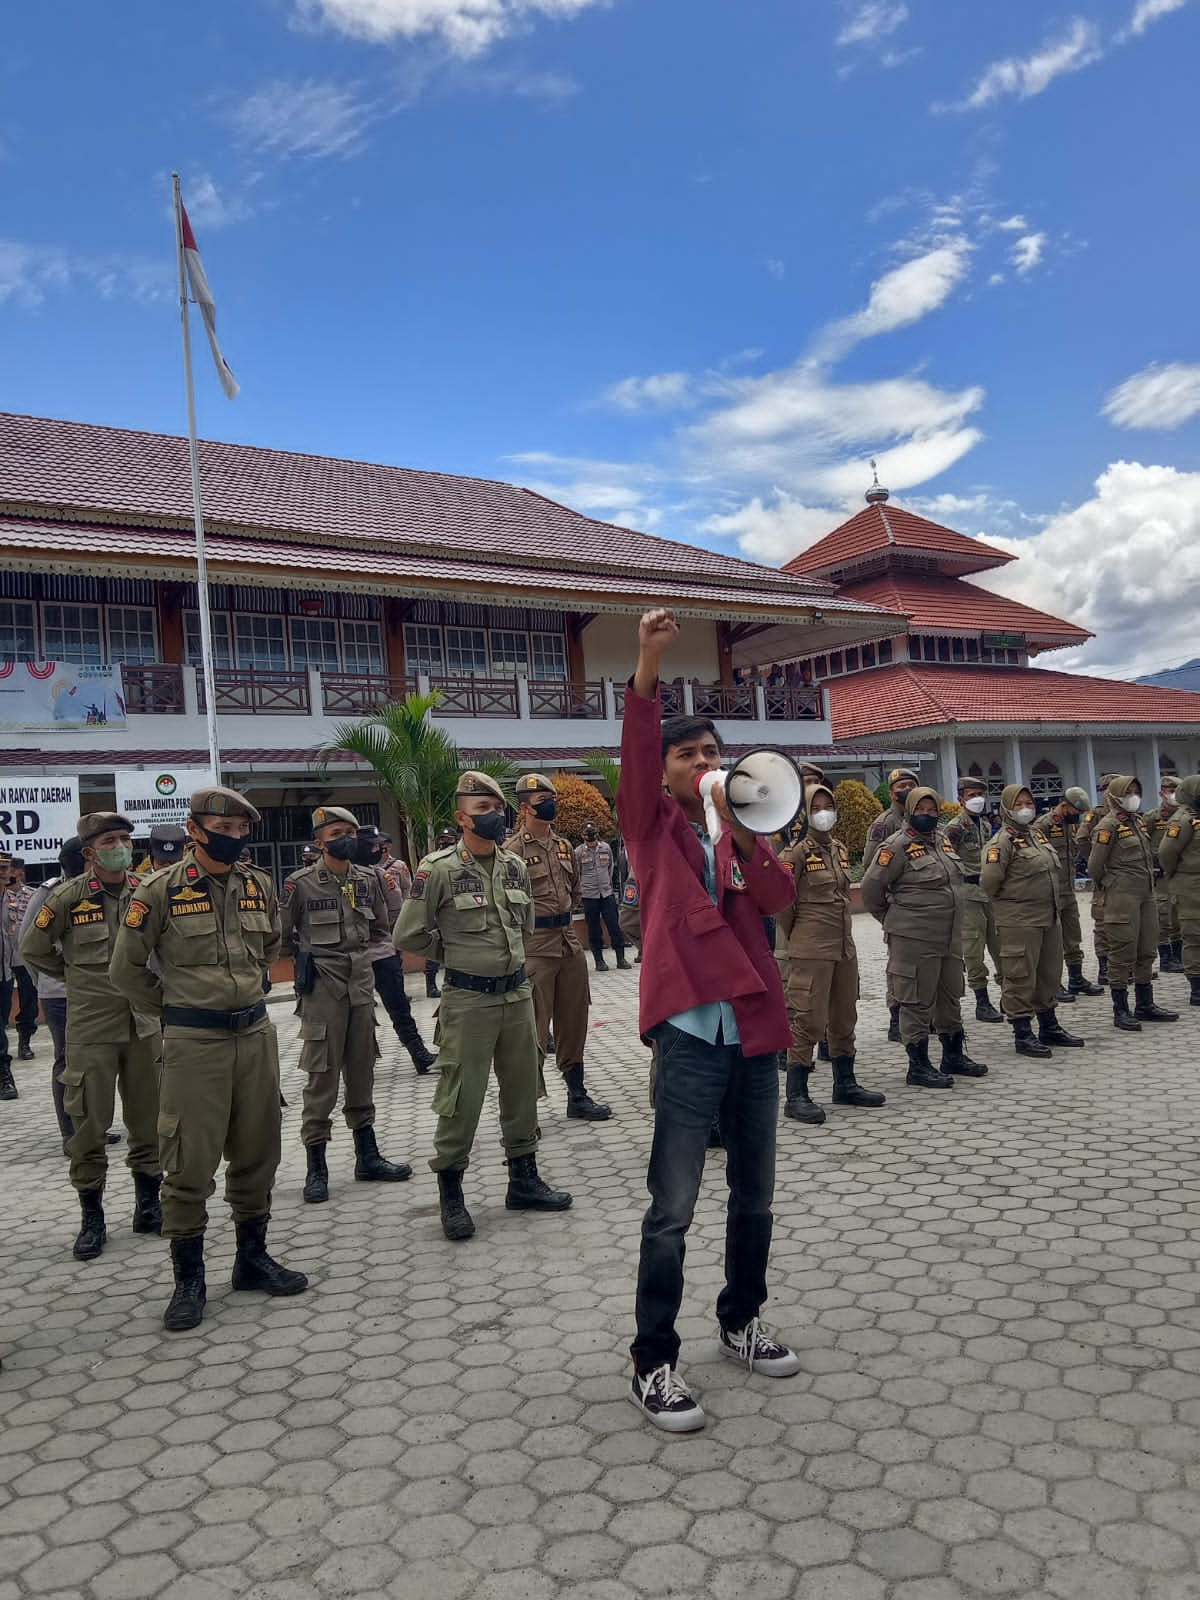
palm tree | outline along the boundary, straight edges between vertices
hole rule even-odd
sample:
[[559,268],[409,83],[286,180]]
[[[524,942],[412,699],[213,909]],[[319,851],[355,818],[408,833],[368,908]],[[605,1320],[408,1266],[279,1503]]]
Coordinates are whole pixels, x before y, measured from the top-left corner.
[[596,773],[606,786],[611,797],[610,802],[615,814],[621,767],[620,760],[603,751],[593,749],[586,757],[588,766]]
[[[410,859],[433,849],[435,828],[452,818],[458,778],[463,766],[456,742],[447,732],[434,726],[429,715],[442,700],[437,690],[425,695],[413,693],[404,700],[381,707],[359,722],[338,725],[322,754],[325,758],[336,752],[355,755],[371,768],[376,786],[396,799],[408,837]],[[506,758],[479,756],[473,767],[495,778],[506,789],[511,787],[513,766]]]

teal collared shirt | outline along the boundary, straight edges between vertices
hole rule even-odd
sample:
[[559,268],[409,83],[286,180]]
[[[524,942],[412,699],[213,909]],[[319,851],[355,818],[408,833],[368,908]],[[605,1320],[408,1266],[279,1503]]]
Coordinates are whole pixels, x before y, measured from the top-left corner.
[[[733,1005],[725,999],[691,1007],[666,1019],[670,1024],[680,1030],[711,1044],[741,1045]],[[697,824],[692,824],[704,849],[703,885],[715,905],[718,901],[715,847],[706,829]]]

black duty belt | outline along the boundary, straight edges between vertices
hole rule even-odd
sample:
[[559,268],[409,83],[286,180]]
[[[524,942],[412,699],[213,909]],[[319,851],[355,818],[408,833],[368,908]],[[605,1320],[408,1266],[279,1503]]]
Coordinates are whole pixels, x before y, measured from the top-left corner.
[[498,977],[485,977],[446,968],[443,975],[444,981],[455,987],[489,994],[509,992],[519,987],[528,980],[524,965],[512,973]]
[[980,874],[964,874],[965,884],[978,886],[980,883]]
[[573,919],[571,912],[565,912],[549,916],[540,916],[535,918],[535,929],[539,930],[566,927],[570,925]]
[[162,1020],[165,1025],[195,1028],[241,1031],[264,1019],[267,1014],[266,1001],[261,1001],[252,1006],[234,1011],[212,1010],[168,1005],[163,1007]]

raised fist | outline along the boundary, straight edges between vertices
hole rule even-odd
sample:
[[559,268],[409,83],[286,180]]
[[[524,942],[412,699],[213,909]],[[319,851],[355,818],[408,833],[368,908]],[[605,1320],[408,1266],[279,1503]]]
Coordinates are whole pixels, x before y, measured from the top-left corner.
[[672,609],[658,608],[644,613],[639,624],[639,645],[641,649],[656,655],[661,654],[679,634],[679,627]]

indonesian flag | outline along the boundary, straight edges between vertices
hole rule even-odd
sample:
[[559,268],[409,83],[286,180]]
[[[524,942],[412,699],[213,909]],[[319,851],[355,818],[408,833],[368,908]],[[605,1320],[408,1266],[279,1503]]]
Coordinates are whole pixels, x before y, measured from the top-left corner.
[[180,200],[183,248],[183,255],[192,296],[202,316],[220,383],[227,398],[232,400],[239,392],[239,386],[229,365],[222,353],[216,336],[216,311],[215,304],[186,210]]

